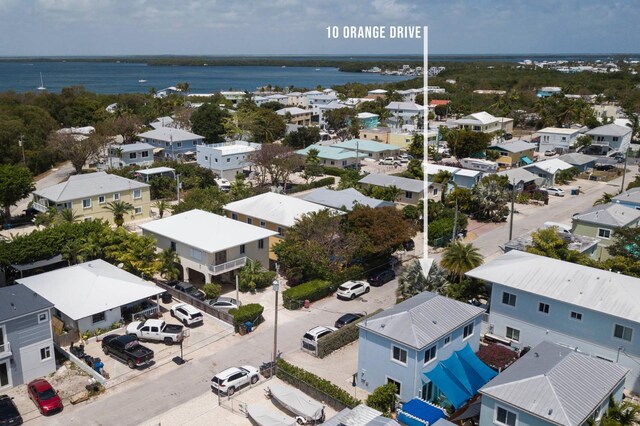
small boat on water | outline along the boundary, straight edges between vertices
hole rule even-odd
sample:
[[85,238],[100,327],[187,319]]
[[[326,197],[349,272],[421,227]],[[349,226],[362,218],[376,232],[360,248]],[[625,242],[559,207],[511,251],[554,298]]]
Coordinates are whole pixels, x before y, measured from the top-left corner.
[[40,73],[41,85],[36,89],[39,91],[45,91],[47,90],[45,86],[44,85],[43,80],[42,73]]
[[283,65],[282,67],[281,65],[281,68],[285,68],[287,67]]
[[315,71],[320,71],[320,68],[316,68]]
[[138,80],[138,83],[145,83],[148,81],[145,79],[142,79]]

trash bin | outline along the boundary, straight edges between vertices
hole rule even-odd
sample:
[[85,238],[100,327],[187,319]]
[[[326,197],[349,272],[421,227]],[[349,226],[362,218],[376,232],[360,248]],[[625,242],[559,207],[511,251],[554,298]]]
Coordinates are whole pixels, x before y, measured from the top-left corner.
[[307,308],[307,310],[310,306],[310,301],[307,299],[305,299],[304,302],[304,308]]
[[571,195],[578,195],[578,190],[576,189],[571,189]]
[[252,331],[253,323],[249,321],[245,322],[244,324],[246,331],[246,333],[250,333]]
[[245,335],[247,333],[246,326],[245,324],[241,324],[239,327],[239,334],[241,335]]
[[172,301],[172,297],[170,293],[166,292],[164,293],[163,293],[161,297],[162,303],[166,303],[165,304],[173,302]]

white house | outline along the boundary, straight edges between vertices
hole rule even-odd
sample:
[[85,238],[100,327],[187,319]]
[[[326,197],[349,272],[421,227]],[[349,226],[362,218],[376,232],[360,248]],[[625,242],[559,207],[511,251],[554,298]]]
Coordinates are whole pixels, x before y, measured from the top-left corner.
[[559,153],[565,153],[575,146],[577,139],[581,134],[580,129],[567,128],[547,127],[536,132],[536,134],[539,138],[539,145],[538,152],[544,152],[548,150],[554,150]]
[[627,126],[622,126],[615,124],[608,124],[606,125],[597,127],[586,132],[586,135],[591,137],[592,141],[592,147],[600,147],[600,152],[604,154],[610,151],[616,151],[626,153],[629,148],[631,141],[632,129]]
[[161,151],[163,157],[167,158],[178,159],[185,157],[196,155],[196,147],[204,143],[204,137],[184,130],[171,127],[160,127],[160,128],[145,132],[138,135],[141,141],[149,144],[155,147],[157,151]]
[[554,426],[561,425],[574,426],[587,425],[592,419],[597,425],[608,408],[610,395],[617,403],[622,399],[623,385],[627,369],[613,363],[574,351],[567,347],[543,341],[479,390],[482,396],[479,426],[503,425],[508,426],[526,425],[531,426]]
[[336,100],[326,103],[315,104],[313,110],[313,116],[317,116],[317,121],[320,127],[323,128],[327,125],[326,119],[326,113],[331,110],[339,109],[344,108],[350,108],[349,106],[342,103]]
[[420,117],[424,117],[424,107],[413,102],[402,102],[392,101],[385,107],[391,115],[389,122],[401,128],[403,124],[415,124]]
[[137,304],[142,301],[163,293],[163,289],[128,272],[102,260],[98,259],[16,280],[55,305],[54,315],[63,321],[66,326],[81,333],[101,328],[109,328],[113,323],[120,322],[122,318],[122,312],[121,308]]
[[259,149],[262,145],[243,141],[236,141],[207,145],[198,145],[196,148],[196,156],[197,162],[200,167],[207,168],[222,177],[232,181],[234,180],[237,173],[242,171],[245,167],[250,166],[249,155]]
[[277,114],[283,117],[287,118],[289,123],[304,126],[308,126],[311,124],[311,120],[312,112],[298,107],[287,107],[276,111]]
[[513,119],[504,117],[496,117],[486,112],[480,112],[468,115],[454,121],[457,126],[462,129],[470,130],[475,132],[490,133],[502,130],[507,133],[512,133],[513,129]]
[[258,261],[265,266],[269,265],[268,248],[268,239],[278,233],[212,213],[196,209],[140,225],[144,235],[152,236],[156,239],[158,249],[173,249],[180,258],[185,281],[209,283],[213,280],[231,281],[235,270],[243,267],[249,259]]
[[513,250],[468,272],[467,276],[482,280],[491,285],[491,310],[489,318],[489,332],[506,340],[516,347],[534,346],[546,340],[611,362],[615,362],[631,370],[626,379],[626,387],[636,392],[640,391],[640,306],[637,302],[640,298],[640,279],[616,273],[520,251]]
[[246,92],[242,91],[223,91],[219,93],[227,100],[231,102],[234,107],[236,106],[244,100],[247,99],[248,95]]

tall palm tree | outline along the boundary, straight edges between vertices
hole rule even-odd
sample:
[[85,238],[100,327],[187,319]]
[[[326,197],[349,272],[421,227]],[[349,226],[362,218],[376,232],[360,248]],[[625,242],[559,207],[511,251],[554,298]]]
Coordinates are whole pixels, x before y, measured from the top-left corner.
[[163,277],[168,280],[173,280],[177,279],[180,275],[180,271],[178,267],[180,264],[180,260],[177,254],[173,249],[167,248],[162,251],[158,254],[158,258],[159,266],[158,270]]
[[426,278],[419,261],[415,260],[404,269],[399,278],[399,285],[397,291],[397,298],[403,300],[407,299],[424,291],[429,291],[439,293],[446,286],[447,282],[445,275],[442,269],[434,262],[431,267]]
[[446,269],[454,276],[458,278],[458,282],[461,282],[466,272],[467,272],[479,266],[483,263],[483,257],[475,247],[471,244],[466,244],[456,241],[448,246],[444,251],[441,261],[441,265]]
[[254,291],[259,285],[260,278],[262,277],[263,269],[261,262],[254,260],[248,260],[244,267],[240,270],[239,279],[239,283],[241,288],[247,289],[250,291]]
[[401,197],[403,193],[403,191],[394,185],[385,188],[384,194],[385,194],[384,200],[393,202],[398,201]]
[[158,208],[159,218],[161,219],[163,218],[164,212],[168,210],[170,208],[170,204],[165,200],[164,199],[160,199],[155,202],[154,207]]
[[58,210],[57,217],[58,222],[69,223],[77,222],[79,219],[79,215],[78,215],[70,208],[66,208],[59,211]]
[[615,194],[608,193],[604,193],[601,197],[594,202],[593,206],[609,204],[612,200],[615,195]]
[[130,203],[118,200],[119,201],[108,202],[104,208],[108,210],[113,214],[114,218],[114,222],[117,227],[121,227],[124,223],[124,215],[134,210],[134,206]]

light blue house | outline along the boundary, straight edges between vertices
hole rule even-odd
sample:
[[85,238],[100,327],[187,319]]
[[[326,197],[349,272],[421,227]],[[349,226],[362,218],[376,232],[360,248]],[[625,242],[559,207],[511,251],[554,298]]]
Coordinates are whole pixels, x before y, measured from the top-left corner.
[[430,181],[439,173],[444,172],[449,172],[452,176],[452,181],[450,179],[448,191],[452,190],[455,186],[464,188],[471,189],[480,181],[483,176],[481,171],[467,169],[430,163],[425,167]]
[[630,369],[625,386],[635,392],[640,390],[640,288],[640,279],[612,272],[514,250],[468,272],[467,276],[480,279],[492,285],[489,324],[489,332],[516,347],[532,347],[546,340],[623,366]]
[[400,401],[409,401],[416,396],[443,406],[450,404],[457,408],[474,395],[477,390],[496,374],[476,357],[474,352],[478,350],[481,320],[483,309],[429,292],[423,292],[358,324],[359,329],[357,385],[370,392],[387,383],[395,383]]
[[551,87],[542,87],[536,91],[536,96],[540,98],[544,98],[563,93],[562,92],[562,88],[550,86]]
[[296,151],[296,153],[306,157],[310,150],[314,149],[318,151],[318,157],[322,165],[341,168],[355,168],[359,164],[360,160],[367,157],[367,154],[362,152],[358,153],[354,151],[338,147],[336,145],[326,146],[317,144],[313,144],[306,148]]
[[479,426],[554,426],[561,425],[574,426],[587,425],[591,419],[597,425],[608,408],[610,395],[618,402],[622,399],[623,385],[627,369],[616,364],[580,353],[563,346],[543,341],[488,383],[481,389],[482,399]]
[[398,146],[364,139],[351,139],[331,145],[334,147],[348,150],[360,153],[364,153],[367,157],[372,158],[377,160],[389,157],[393,157],[397,156],[400,150]]
[[162,127],[137,135],[142,142],[152,145],[157,150],[162,152],[161,156],[165,158],[177,159],[181,159],[185,157],[194,157],[196,154],[196,146],[204,143],[204,137],[181,129],[170,127]]
[[154,151],[155,147],[151,144],[138,142],[138,143],[110,146],[108,150],[109,157],[107,161],[107,167],[119,168],[136,165],[142,167],[147,167],[153,164],[154,160]]
[[367,112],[357,113],[357,119],[360,126],[365,129],[369,129],[376,128],[379,123],[379,115]]
[[612,199],[613,203],[621,204],[635,209],[640,211],[640,188],[632,188],[618,195]]

